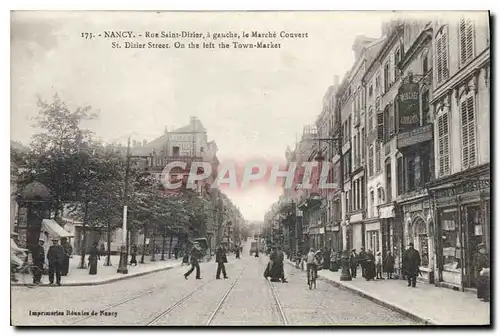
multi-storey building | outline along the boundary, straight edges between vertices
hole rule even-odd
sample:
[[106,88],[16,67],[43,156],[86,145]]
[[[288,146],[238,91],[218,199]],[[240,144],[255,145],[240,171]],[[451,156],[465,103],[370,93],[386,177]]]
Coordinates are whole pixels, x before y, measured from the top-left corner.
[[432,98],[430,102],[433,111],[435,144],[434,149],[436,180],[429,184],[432,199],[431,214],[433,225],[436,261],[434,266],[437,280],[439,285],[449,284],[458,288],[475,287],[475,276],[473,261],[479,243],[484,243],[490,252],[490,132],[490,41],[489,18],[487,12],[466,12],[432,21],[433,41],[432,48],[434,53]]
[[355,63],[346,76],[338,91],[338,100],[341,123],[343,167],[343,195],[342,200],[343,236],[343,245],[345,250],[354,248],[358,250],[365,245],[365,229],[364,225],[366,201],[366,179],[364,166],[366,159],[365,145],[366,137],[365,112],[366,98],[362,83],[363,76],[369,64],[381,46],[383,39],[370,38],[358,35],[352,48],[355,54]]

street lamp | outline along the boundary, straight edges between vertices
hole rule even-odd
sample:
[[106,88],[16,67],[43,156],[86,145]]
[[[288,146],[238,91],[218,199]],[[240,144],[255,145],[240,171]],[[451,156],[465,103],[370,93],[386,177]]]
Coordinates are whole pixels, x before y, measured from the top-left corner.
[[124,196],[123,214],[122,231],[122,244],[120,250],[120,255],[119,266],[117,272],[123,274],[128,274],[127,263],[127,252],[126,248],[127,238],[127,220],[128,202],[127,197],[128,199],[128,184],[130,165],[130,137],[129,135],[127,146],[126,169],[125,177]]

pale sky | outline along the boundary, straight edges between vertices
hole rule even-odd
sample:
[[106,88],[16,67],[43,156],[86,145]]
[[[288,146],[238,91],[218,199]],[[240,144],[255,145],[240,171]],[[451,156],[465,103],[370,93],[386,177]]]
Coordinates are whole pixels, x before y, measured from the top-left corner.
[[[283,157],[287,146],[294,147],[295,140],[304,125],[313,123],[321,110],[323,96],[337,74],[341,79],[354,62],[352,45],[357,34],[380,38],[383,12],[197,12],[190,13],[120,12],[16,12],[12,14],[11,35],[11,138],[27,145],[33,133],[31,118],[37,114],[36,94],[49,100],[56,91],[70,107],[90,105],[99,113],[99,119],[85,125],[105,141],[124,140],[130,133],[135,140],[152,140],[162,134],[166,126],[170,129],[186,125],[191,115],[199,118],[207,129],[209,140],[215,140],[219,148],[218,156],[221,160],[232,159],[240,161],[247,157]],[[82,32],[104,33],[104,30],[130,30],[136,33],[167,31],[196,31],[202,33],[254,31],[283,31],[308,33],[307,39],[280,39],[281,49],[113,49],[110,43],[125,41],[103,39],[85,40],[80,37]],[[259,187],[246,190],[226,192],[248,220],[262,220],[265,213],[281,194],[281,190]],[[173,39],[155,39],[154,43],[172,43]],[[148,43],[149,39],[138,37],[134,41]]]

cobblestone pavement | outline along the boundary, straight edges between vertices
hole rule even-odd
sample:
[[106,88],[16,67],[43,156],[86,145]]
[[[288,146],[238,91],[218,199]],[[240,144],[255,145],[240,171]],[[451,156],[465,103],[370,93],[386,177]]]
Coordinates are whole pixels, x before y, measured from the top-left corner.
[[[177,268],[111,284],[86,287],[40,287],[36,288],[12,287],[12,325],[19,325],[177,325],[252,325],[331,325],[346,324],[354,325],[365,324],[372,325],[391,324],[404,325],[416,323],[401,315],[355,295],[319,281],[315,290],[309,290],[306,284],[306,274],[286,264],[285,269],[289,284],[272,283],[280,305],[276,300],[270,283],[263,278],[263,272],[268,257],[253,258],[246,254],[239,260],[226,264],[229,279],[215,280],[216,263],[201,263],[203,280],[195,280],[193,273],[187,281],[183,277],[183,273],[187,270],[186,266]],[[30,316],[30,312],[60,312],[63,316]],[[66,311],[87,314],[96,314],[93,316],[73,316]]]

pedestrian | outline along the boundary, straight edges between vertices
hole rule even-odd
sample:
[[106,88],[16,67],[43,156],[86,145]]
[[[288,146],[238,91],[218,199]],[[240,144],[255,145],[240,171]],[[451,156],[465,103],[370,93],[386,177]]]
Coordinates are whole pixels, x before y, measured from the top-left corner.
[[364,262],[365,267],[364,272],[364,276],[363,276],[366,280],[367,281],[373,280],[374,279],[376,275],[375,258],[375,257],[370,249],[365,255],[366,255],[365,264]]
[[104,257],[105,255],[106,250],[105,245],[106,244],[102,243],[100,245],[100,255]]
[[26,259],[26,252],[29,250],[22,248],[18,247],[16,241],[18,234],[14,232],[15,233],[11,233],[11,281],[15,282],[19,282],[18,281],[15,275],[16,269],[23,267],[25,259]]
[[408,287],[416,287],[416,279],[419,272],[419,268],[421,261],[420,255],[418,251],[414,248],[414,244],[411,242],[408,249],[404,252],[403,259],[403,266],[404,272],[408,280]]
[[43,272],[45,261],[45,259],[44,240],[40,239],[39,244],[35,247],[33,248],[32,255],[33,263],[35,267],[33,273],[33,283],[36,284],[40,284]]
[[284,254],[282,249],[279,245],[277,248],[277,257],[276,262],[277,260],[277,265],[279,272],[279,279],[281,279],[282,283],[287,283],[287,281],[284,274]]
[[227,263],[227,257],[226,252],[223,246],[219,245],[216,250],[216,260],[215,260],[217,264],[216,279],[220,279],[220,273],[222,272],[224,279],[228,279],[225,267],[225,265],[223,264]]
[[352,249],[349,258],[349,264],[352,278],[356,278],[357,274],[357,269],[359,261],[359,258],[356,252],[356,249]]
[[323,250],[323,269],[325,270],[329,270],[331,265],[330,266],[331,258],[331,252],[329,249],[325,248]]
[[198,243],[195,243],[190,253],[191,255],[191,267],[189,271],[184,274],[185,279],[187,280],[189,275],[196,269],[196,279],[201,279],[201,273],[199,264],[199,260],[202,258],[202,254],[201,249]]
[[391,252],[388,252],[388,253],[384,261],[384,272],[387,273],[387,277],[388,279],[392,279],[392,275],[394,272],[394,267],[395,259]]
[[179,250],[178,245],[175,245],[175,247],[173,249],[175,259],[177,260],[179,255]]
[[73,249],[71,245],[68,241],[66,237],[62,237],[64,238],[61,238],[61,245],[65,251],[63,263],[62,267],[62,271],[61,275],[63,276],[67,276],[69,271],[69,263],[70,257],[73,253]]
[[358,255],[358,263],[361,267],[362,273],[362,277],[365,277],[365,270],[366,266],[367,254],[365,250],[365,249],[364,245],[361,249],[360,253]]
[[236,247],[235,252],[235,257],[236,259],[240,259],[240,248],[238,247]]
[[264,277],[267,279],[269,276],[271,282],[279,282],[280,276],[281,276],[281,272],[279,267],[277,261],[278,256],[277,249],[274,245],[273,247],[270,247],[269,260],[269,261],[266,268],[264,273]]
[[185,251],[186,252],[184,252],[182,261],[181,266],[185,265],[189,265],[189,253],[187,249],[187,247]]
[[478,250],[475,255],[474,260],[474,269],[476,282],[477,294],[477,298],[485,302],[490,302],[490,266],[489,259],[486,253],[485,245],[481,242],[478,246]]
[[378,251],[376,257],[375,256],[376,274],[376,279],[384,279],[382,273],[382,256],[380,251]]
[[98,243],[94,242],[92,247],[89,252],[88,260],[89,264],[89,274],[92,275],[96,275],[97,273],[97,268],[98,260],[100,260],[100,254],[98,248],[97,249]]
[[63,262],[65,254],[64,248],[60,245],[58,239],[52,239],[53,245],[49,249],[47,253],[47,257],[49,264],[49,280],[50,284],[54,284],[54,274],[55,276],[56,283],[59,287],[61,284],[61,275]]
[[133,244],[131,247],[130,252],[131,256],[130,265],[134,264],[134,266],[137,266],[137,262],[136,258],[137,252],[137,248],[136,244]]

